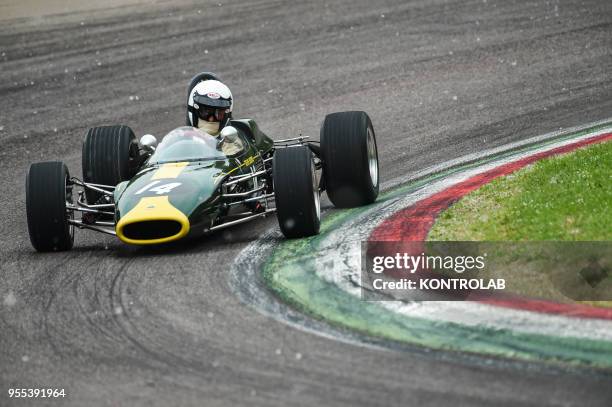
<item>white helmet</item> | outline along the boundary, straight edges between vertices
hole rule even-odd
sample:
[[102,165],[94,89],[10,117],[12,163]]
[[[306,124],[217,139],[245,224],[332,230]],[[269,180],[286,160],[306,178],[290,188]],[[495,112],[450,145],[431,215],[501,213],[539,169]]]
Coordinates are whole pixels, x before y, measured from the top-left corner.
[[233,106],[233,101],[230,89],[220,81],[211,79],[200,82],[191,91],[188,98],[188,112],[187,116],[190,125],[194,127],[200,128],[213,135],[217,135],[230,119]]

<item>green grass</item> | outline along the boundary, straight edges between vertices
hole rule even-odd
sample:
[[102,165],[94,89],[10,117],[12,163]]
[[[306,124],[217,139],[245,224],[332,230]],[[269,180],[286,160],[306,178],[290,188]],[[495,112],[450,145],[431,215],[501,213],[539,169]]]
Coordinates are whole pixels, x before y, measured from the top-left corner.
[[587,147],[568,154],[545,159],[507,176],[496,179],[464,197],[441,214],[428,236],[429,240],[526,241],[551,240],[577,240],[581,241],[612,240],[612,141]]
[[[428,240],[464,241],[612,241],[612,141],[577,150],[573,153],[548,158],[509,175],[496,179],[464,197],[440,215],[429,234]],[[497,253],[500,263],[497,272],[511,278],[507,280],[508,289],[517,294],[564,302],[579,298],[575,296],[569,297],[558,289],[560,282],[569,279],[568,285],[575,294],[581,290],[587,292],[586,298],[601,299],[597,301],[580,301],[598,306],[612,307],[612,278],[592,289],[572,271],[572,263],[569,258],[564,264],[542,266],[532,262],[525,253],[517,259],[508,260],[514,255],[510,253]],[[491,279],[496,275],[485,275]],[[557,273],[552,277],[553,269]]]

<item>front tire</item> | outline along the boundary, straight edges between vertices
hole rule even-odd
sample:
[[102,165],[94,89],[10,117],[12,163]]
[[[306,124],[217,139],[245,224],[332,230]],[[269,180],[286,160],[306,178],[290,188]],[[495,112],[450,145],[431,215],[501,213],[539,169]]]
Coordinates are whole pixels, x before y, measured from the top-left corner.
[[40,252],[68,250],[72,248],[74,239],[74,226],[68,223],[68,219],[72,217],[72,212],[67,211],[66,202],[72,202],[72,187],[69,181],[70,177],[66,165],[61,162],[54,161],[31,164],[26,180],[26,206],[28,230],[33,247]]
[[351,111],[328,114],[325,118],[320,132],[321,152],[323,163],[323,176],[328,197],[335,206],[343,208],[360,206],[372,203],[376,200],[379,190],[379,174],[377,147],[374,130],[369,116],[364,111]]
[[[139,159],[139,150],[135,135],[130,127],[122,125],[102,126],[89,129],[83,142],[82,159],[83,181],[90,183],[114,186],[133,177],[138,169]],[[103,194],[86,188],[85,193],[88,204],[95,204]]]
[[300,238],[318,234],[320,225],[320,195],[312,153],[307,146],[282,148],[275,151],[273,161],[273,176],[277,216],[281,232],[288,238]]

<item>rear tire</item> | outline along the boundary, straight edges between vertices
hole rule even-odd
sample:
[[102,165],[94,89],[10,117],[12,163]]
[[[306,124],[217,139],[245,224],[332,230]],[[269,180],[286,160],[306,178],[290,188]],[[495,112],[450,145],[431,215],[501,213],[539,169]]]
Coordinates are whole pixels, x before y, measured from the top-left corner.
[[[86,182],[114,186],[123,181],[128,180],[134,176],[138,168],[139,160],[139,152],[136,138],[131,128],[123,125],[107,126],[95,127],[88,130],[83,143],[82,160],[83,180]],[[103,194],[86,188],[85,191],[87,202],[94,205]]]
[[367,113],[360,111],[350,111],[330,114],[325,117],[321,129],[320,137],[323,166],[323,176],[327,193],[332,203],[337,207],[354,207],[374,203],[379,193],[378,158],[375,135],[371,121]]
[[312,153],[307,146],[282,148],[275,151],[273,161],[273,176],[277,217],[281,231],[288,238],[299,238],[318,234],[320,225],[320,195]]
[[32,164],[26,177],[26,206],[28,230],[33,247],[40,252],[68,250],[72,248],[74,239],[74,226],[68,223],[68,219],[72,217],[72,212],[68,213],[65,202],[72,202],[72,187],[69,183],[70,176],[66,165],[61,162],[53,161]]

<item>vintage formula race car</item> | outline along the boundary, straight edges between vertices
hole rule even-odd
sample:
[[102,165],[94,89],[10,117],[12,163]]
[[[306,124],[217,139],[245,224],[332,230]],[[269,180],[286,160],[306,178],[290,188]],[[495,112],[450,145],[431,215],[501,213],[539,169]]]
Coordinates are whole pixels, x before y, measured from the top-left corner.
[[82,157],[82,180],[70,176],[66,164],[56,161],[35,163],[30,166],[26,181],[26,204],[28,229],[32,246],[39,251],[69,250],[73,245],[75,228],[92,230],[117,236],[122,242],[139,245],[158,244],[212,232],[271,214],[276,212],[281,231],[288,239],[317,235],[320,223],[320,193],[325,190],[335,207],[353,207],[375,202],[379,186],[377,145],[371,120],[364,111],[331,113],[325,117],[318,142],[301,137],[273,141],[260,130],[254,121],[249,119],[233,120],[215,137],[193,127],[180,127],[167,134],[158,145],[154,136],[145,134],[138,142],[133,132],[128,126],[104,126],[90,129],[84,139]]

